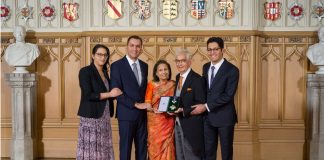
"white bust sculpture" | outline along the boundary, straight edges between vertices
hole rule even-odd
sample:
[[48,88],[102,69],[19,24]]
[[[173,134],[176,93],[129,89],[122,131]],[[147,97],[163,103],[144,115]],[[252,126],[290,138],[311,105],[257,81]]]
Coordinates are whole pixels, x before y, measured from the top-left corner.
[[316,74],[324,74],[324,27],[321,27],[318,32],[318,35],[320,42],[313,45],[309,47],[308,52],[307,50],[307,55],[308,59],[312,62],[312,64],[316,65],[319,69],[320,70],[316,71]]
[[33,62],[39,55],[39,50],[37,46],[37,45],[29,43],[25,43],[26,29],[22,26],[15,26],[13,34],[17,42],[10,45],[9,45],[5,51],[5,53],[4,57],[6,61],[10,66],[14,66],[16,70],[12,73],[29,73],[26,69],[26,67],[30,66]]

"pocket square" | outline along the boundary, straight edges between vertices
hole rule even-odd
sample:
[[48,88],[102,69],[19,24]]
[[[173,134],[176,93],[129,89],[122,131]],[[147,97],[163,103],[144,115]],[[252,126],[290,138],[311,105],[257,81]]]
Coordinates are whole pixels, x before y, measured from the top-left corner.
[[187,88],[188,93],[190,91],[192,91],[192,88]]

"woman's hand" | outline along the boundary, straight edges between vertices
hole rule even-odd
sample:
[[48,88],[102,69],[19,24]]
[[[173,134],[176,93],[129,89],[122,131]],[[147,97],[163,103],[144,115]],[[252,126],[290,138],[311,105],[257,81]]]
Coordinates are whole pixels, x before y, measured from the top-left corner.
[[164,113],[157,110],[159,109],[153,109],[153,112],[157,114],[159,114]]
[[123,92],[118,88],[113,88],[109,93],[108,91],[109,97],[109,98],[112,97],[116,97],[123,94]]

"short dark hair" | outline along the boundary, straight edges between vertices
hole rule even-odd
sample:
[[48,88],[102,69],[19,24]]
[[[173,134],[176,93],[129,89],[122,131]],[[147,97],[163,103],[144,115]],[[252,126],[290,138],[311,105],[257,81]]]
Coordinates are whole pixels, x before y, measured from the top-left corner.
[[207,47],[209,43],[213,43],[214,42],[218,44],[221,49],[225,48],[224,47],[224,42],[222,38],[218,37],[210,37],[207,41]]
[[133,39],[141,40],[140,41],[142,46],[143,42],[142,44],[142,38],[136,35],[133,35],[129,37],[127,41],[127,45],[128,45],[130,40]]
[[168,82],[171,78],[171,74],[172,74],[170,65],[167,61],[163,60],[158,60],[154,66],[153,71],[153,80],[154,82],[158,82],[160,81],[158,76],[156,75],[158,67],[160,64],[164,64],[167,65],[168,71],[169,69],[169,73]]
[[[101,48],[105,49],[107,53],[108,56],[105,63],[103,67],[103,69],[107,70],[107,65],[109,65],[110,52],[108,47],[102,44],[96,44],[92,50],[92,55],[95,55],[98,49]],[[93,62],[93,57],[92,59],[92,64]]]

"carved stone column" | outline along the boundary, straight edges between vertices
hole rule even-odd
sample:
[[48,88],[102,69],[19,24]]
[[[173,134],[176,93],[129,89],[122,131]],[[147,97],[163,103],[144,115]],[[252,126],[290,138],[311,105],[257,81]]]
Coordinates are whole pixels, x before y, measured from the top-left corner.
[[11,92],[12,98],[11,102],[12,110],[12,130],[11,153],[11,159],[18,160],[31,160],[35,158],[36,148],[36,119],[37,121],[36,114],[36,108],[37,104],[36,97],[36,83],[37,79],[36,74],[24,73],[8,73],[4,75],[11,88]]
[[309,159],[312,160],[323,160],[324,158],[324,74],[308,74],[307,87],[307,107],[308,113],[307,117],[308,125],[308,131],[309,153]]

